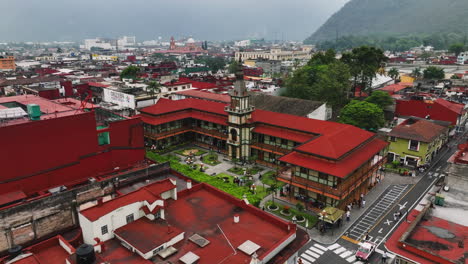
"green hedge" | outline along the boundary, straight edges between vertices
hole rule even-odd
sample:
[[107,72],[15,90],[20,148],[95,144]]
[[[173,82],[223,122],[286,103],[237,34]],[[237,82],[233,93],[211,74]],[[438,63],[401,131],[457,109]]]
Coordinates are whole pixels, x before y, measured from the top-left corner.
[[276,172],[274,171],[269,171],[265,173],[264,173],[261,178],[261,182],[265,184],[270,186],[276,184],[276,186],[281,187],[282,187],[287,184],[281,181],[276,180]]
[[[233,168],[228,169],[228,171],[238,175],[244,175],[244,168],[236,166],[232,167]],[[256,166],[252,168],[247,168],[246,173],[251,175],[255,175],[256,174],[263,169],[261,168]]]
[[[298,210],[291,206],[289,210],[291,213],[291,215],[287,216],[281,214],[280,211],[284,209],[284,207],[282,204],[274,203],[279,209],[275,211],[270,211],[268,210],[268,206],[273,204],[272,200],[267,202],[265,204],[265,209],[281,218],[291,221],[294,215],[299,216],[301,216],[308,220],[308,224],[309,224],[307,228],[309,229],[313,228],[316,224],[318,220],[318,217],[307,213],[298,211]],[[306,221],[305,221],[301,223],[296,223],[302,226],[305,227]]]
[[218,155],[216,154],[210,154],[203,156],[202,160],[203,162],[203,163],[214,166],[219,164],[221,163],[218,159]]
[[196,149],[197,151],[198,152],[194,153],[195,156],[199,156],[204,154],[208,152],[207,151],[199,149],[200,148],[192,147],[194,148],[188,147],[190,148],[186,148],[179,150],[175,151],[175,153],[185,156],[189,156],[184,154],[185,151],[191,149]]
[[[242,199],[244,194],[246,194],[248,200],[252,205],[259,206],[260,202],[263,198],[267,196],[267,191],[261,186],[256,187],[257,191],[254,195],[249,189],[250,186],[239,186],[232,182],[233,177],[226,174],[219,174],[216,176],[210,176],[198,170],[192,170],[189,165],[182,164],[173,156],[162,156],[153,152],[147,152],[147,158],[151,159],[158,162],[170,162],[171,168],[181,173],[186,176],[191,178],[199,182],[203,182],[209,184],[234,196],[237,198]],[[224,182],[222,177],[230,177],[229,182]]]

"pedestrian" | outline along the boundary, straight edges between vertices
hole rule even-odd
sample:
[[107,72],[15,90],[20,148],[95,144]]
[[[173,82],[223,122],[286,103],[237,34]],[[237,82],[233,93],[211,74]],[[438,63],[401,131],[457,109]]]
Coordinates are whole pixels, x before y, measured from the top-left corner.
[[398,218],[398,214],[396,211],[393,215],[394,219],[395,222]]
[[384,251],[383,255],[382,253],[382,256],[381,261],[382,259],[381,263],[387,263],[387,259],[388,257],[386,252]]
[[369,239],[369,235],[367,231],[365,235],[365,240],[368,241]]
[[362,208],[366,207],[365,206],[366,201],[364,200],[362,200]]
[[351,203],[347,205],[347,209],[349,209],[346,211],[351,211],[352,205],[352,203]]
[[350,220],[350,211],[347,211],[346,214],[346,221],[349,222]]

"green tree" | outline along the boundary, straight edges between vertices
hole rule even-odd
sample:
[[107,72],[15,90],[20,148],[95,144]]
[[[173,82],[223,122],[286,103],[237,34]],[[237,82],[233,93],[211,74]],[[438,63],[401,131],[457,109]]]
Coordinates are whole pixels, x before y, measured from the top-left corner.
[[348,96],[350,88],[350,84],[349,80],[351,76],[349,72],[349,67],[340,61],[335,59],[335,55],[334,51],[330,50],[325,53],[319,53],[313,56],[309,62],[303,67],[297,69],[290,78],[287,79],[285,84],[286,88],[282,95],[284,96],[309,100],[324,101],[331,105],[334,110],[337,110],[343,106],[348,102]]
[[452,79],[461,79],[458,75],[454,74],[449,78]]
[[378,105],[364,101],[353,100],[342,109],[340,114],[339,121],[342,123],[353,125],[360,128],[368,130],[375,131],[383,126],[385,122],[384,117],[384,113],[382,109]]
[[272,202],[274,205],[274,198],[276,193],[278,189],[278,186],[275,184],[270,185],[267,189],[267,190],[272,196]]
[[454,53],[457,57],[462,51],[463,53],[466,49],[466,48],[463,43],[455,43],[451,45],[450,45],[448,50],[450,51],[448,52]]
[[345,63],[349,66],[351,70],[351,74],[354,80],[353,89],[353,96],[355,91],[358,84],[361,86],[361,91],[367,91],[370,93],[371,88],[372,80],[376,75],[379,70],[387,60],[387,58],[384,54],[382,50],[374,47],[364,46],[360,46],[362,47],[354,48],[351,52],[343,53],[341,61]]
[[423,75],[424,79],[444,79],[445,75],[444,69],[439,67],[433,66],[429,66],[423,71]]
[[242,64],[235,60],[234,60],[229,64],[228,68],[228,72],[232,74],[233,74],[239,71],[239,68],[242,67]]
[[217,57],[201,56],[203,57],[199,57],[195,60],[197,64],[198,63],[204,64],[208,67],[214,72],[216,72],[221,69],[223,69],[226,65],[226,61],[221,57]]
[[420,67],[416,67],[418,68],[413,69],[412,73],[410,74],[413,78],[418,79],[420,79],[422,75],[422,72]]
[[132,79],[136,79],[138,73],[140,69],[136,66],[131,65],[127,67],[121,72],[120,76],[123,80],[125,78]]
[[386,92],[382,91],[375,91],[368,97],[367,97],[365,101],[371,103],[378,105],[380,108],[384,109],[385,107],[390,105],[393,104],[393,100],[391,96]]
[[161,93],[160,92],[160,87],[161,85],[156,81],[152,81],[148,83],[147,90],[150,94],[153,99],[153,104],[155,104],[155,94]]
[[389,73],[387,73],[389,77],[390,77],[394,80],[397,80],[399,77],[399,72],[396,68],[392,68],[387,72]]

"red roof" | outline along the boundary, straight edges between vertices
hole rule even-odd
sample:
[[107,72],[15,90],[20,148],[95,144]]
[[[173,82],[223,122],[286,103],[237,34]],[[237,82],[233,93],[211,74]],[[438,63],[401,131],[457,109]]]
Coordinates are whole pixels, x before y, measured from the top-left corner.
[[191,84],[191,82],[179,81],[175,82],[167,82],[162,85],[167,86],[176,86],[188,84]]
[[187,109],[194,109],[211,113],[214,113],[222,115],[227,116],[227,113],[223,110],[226,104],[196,99],[186,99],[173,101],[173,100],[162,98],[158,100],[157,104],[144,108],[140,111],[143,113],[146,113],[154,115],[158,115],[177,111]]
[[193,110],[184,110],[186,111],[181,111],[161,116],[162,117],[155,118],[143,115],[141,115],[142,122],[154,125],[158,125],[174,121],[188,118],[192,118],[210,122],[227,126],[227,121],[226,117],[199,111]]
[[392,130],[388,135],[394,137],[415,140],[424,142],[429,143],[433,141],[433,139],[437,137],[447,130],[447,128],[424,119],[410,119],[412,118],[406,120],[394,128]]
[[[455,263],[464,257],[466,249],[458,246],[458,241],[463,241],[465,246],[468,242],[468,227],[454,223],[431,215],[428,220],[420,221],[412,231],[406,240],[400,242],[402,235],[407,231],[411,224],[421,212],[415,209],[410,212],[408,218],[409,222],[403,221],[388,240],[385,245],[389,250],[399,255],[422,264],[444,263]],[[449,238],[436,234],[442,232],[453,235],[455,237]],[[430,231],[437,228],[438,232],[432,232]],[[404,244],[405,247],[399,246]]]
[[458,114],[462,114],[465,106],[464,104],[457,103],[445,100],[446,99],[443,99],[439,98],[435,100],[435,103],[439,104],[452,111]]
[[156,182],[146,186],[138,190],[121,196],[109,201],[90,208],[84,210],[80,212],[80,213],[91,221],[96,221],[101,217],[119,208],[133,203],[145,201],[152,203],[160,198],[160,194],[170,190],[176,188],[176,185],[172,183],[171,179],[167,179],[162,181]]
[[167,222],[161,219],[154,221],[149,220],[145,216],[137,220],[119,228],[114,231],[115,234],[124,240],[129,244],[144,254],[145,254],[169,241],[183,232],[182,230],[174,226],[169,226]]
[[344,178],[350,174],[369,160],[386,146],[388,143],[379,139],[373,139],[373,140],[344,158],[336,162],[332,162],[294,151],[280,158],[279,160],[288,163],[296,165],[339,177]]
[[23,191],[17,190],[19,191],[14,191],[6,193],[0,195],[0,206],[5,204],[17,201],[28,197],[26,195]]
[[108,85],[96,82],[88,82],[89,87],[90,86],[97,87],[106,88],[111,86],[109,85]]
[[392,84],[379,89],[379,90],[389,92],[391,94],[398,92],[404,89],[412,86],[412,84],[408,83],[398,83],[396,84]]
[[223,103],[230,103],[230,96],[226,94],[219,94],[195,90],[189,90],[185,91],[177,92],[176,94],[182,95],[191,98],[196,98],[203,99],[220,102]]
[[353,126],[329,121],[325,121],[303,117],[261,110],[257,109],[252,113],[252,120],[256,122],[274,125],[277,126],[317,134],[321,135],[313,140],[298,147],[297,149],[306,152],[320,156],[336,159],[360,145],[366,140],[370,139],[374,134],[370,132],[363,130]]
[[414,116],[424,118],[429,115],[430,119],[435,120],[447,121],[452,123],[452,125],[457,125],[458,117],[464,113],[464,105],[462,104],[451,102],[440,98],[436,100],[396,100],[396,106],[395,113],[399,116]]
[[272,136],[282,138],[296,142],[302,143],[307,141],[311,139],[311,138],[315,136],[310,134],[308,135],[298,132],[296,132],[282,128],[264,125],[258,125],[254,128],[253,132]]
[[216,83],[205,82],[195,81],[188,78],[181,77],[180,76],[179,81],[188,82],[192,83],[192,87],[195,88],[203,90],[204,89],[211,89],[218,88],[218,85],[214,84]]

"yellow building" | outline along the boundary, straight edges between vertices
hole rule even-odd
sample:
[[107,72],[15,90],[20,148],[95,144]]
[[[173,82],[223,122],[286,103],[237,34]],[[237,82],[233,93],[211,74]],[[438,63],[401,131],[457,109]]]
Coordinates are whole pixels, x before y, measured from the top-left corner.
[[412,77],[407,75],[401,75],[400,77],[400,81],[403,83],[412,83],[410,84],[414,83],[415,78]]
[[15,70],[16,68],[15,62],[15,58],[12,56],[0,56],[0,70]]
[[254,60],[246,60],[242,63],[245,65],[251,67],[255,67],[256,61]]

